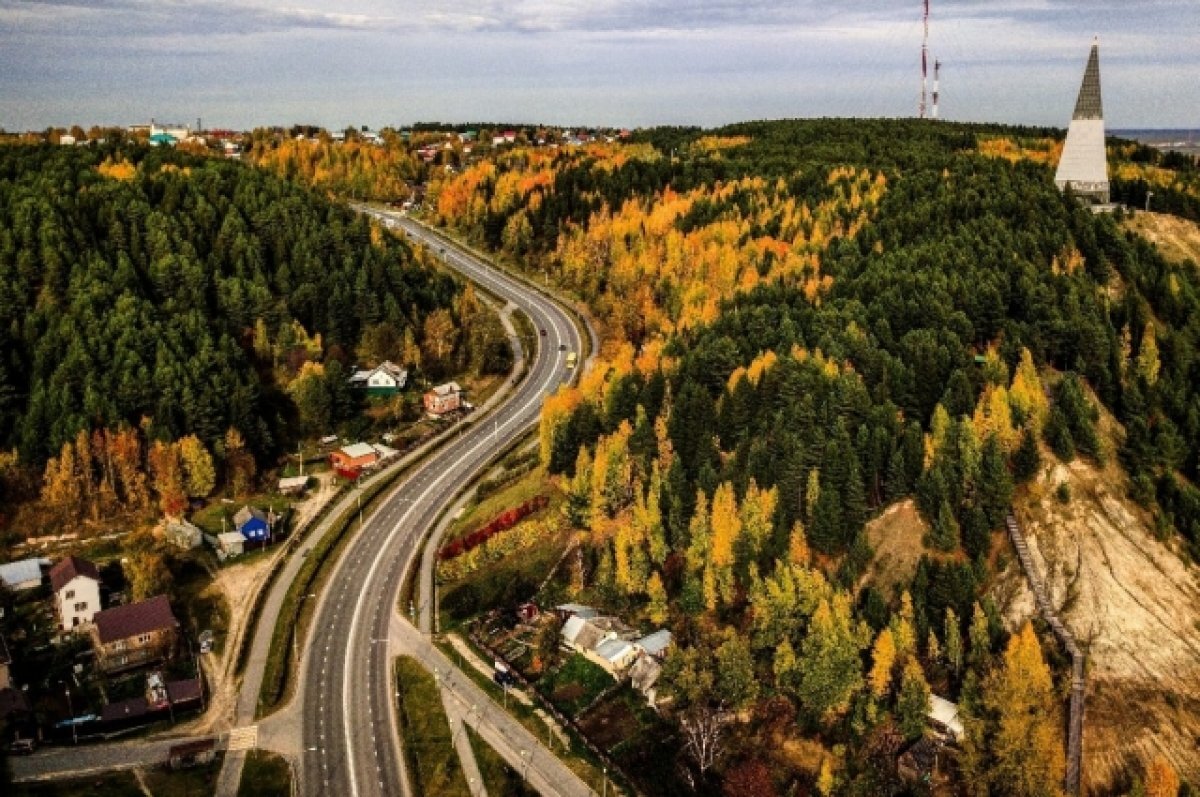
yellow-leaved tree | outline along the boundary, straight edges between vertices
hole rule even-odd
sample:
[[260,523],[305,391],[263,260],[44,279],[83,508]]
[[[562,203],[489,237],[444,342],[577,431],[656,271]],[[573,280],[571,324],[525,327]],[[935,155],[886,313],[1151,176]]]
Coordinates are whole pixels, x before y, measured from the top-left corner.
[[1005,794],[1015,797],[1058,797],[1065,772],[1065,758],[1061,733],[1061,715],[1060,704],[1036,634],[1027,621],[1019,632],[1012,636],[1004,653],[1001,667],[987,679],[984,691],[984,705],[999,719],[991,745],[995,760],[990,776],[994,786]]

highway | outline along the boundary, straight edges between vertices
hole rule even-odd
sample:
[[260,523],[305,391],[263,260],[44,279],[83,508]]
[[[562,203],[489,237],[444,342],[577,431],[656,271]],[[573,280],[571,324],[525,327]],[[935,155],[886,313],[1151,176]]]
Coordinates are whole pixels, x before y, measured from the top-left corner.
[[505,403],[488,416],[467,425],[462,435],[425,460],[369,515],[342,556],[322,594],[303,656],[297,698],[302,715],[303,743],[298,786],[305,794],[365,797],[403,793],[405,779],[394,710],[393,678],[389,667],[388,642],[402,579],[418,552],[421,535],[433,527],[440,513],[508,444],[536,424],[543,398],[573,374],[564,366],[567,351],[581,351],[580,334],[566,311],[536,290],[457,249],[412,220],[399,214],[359,207],[425,244],[449,266],[495,295],[520,307],[545,334],[531,360],[526,378]]

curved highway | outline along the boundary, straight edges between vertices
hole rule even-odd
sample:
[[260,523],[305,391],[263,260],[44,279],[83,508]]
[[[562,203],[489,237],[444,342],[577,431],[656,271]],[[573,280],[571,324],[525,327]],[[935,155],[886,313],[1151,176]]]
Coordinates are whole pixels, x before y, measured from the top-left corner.
[[440,255],[446,264],[495,295],[520,307],[545,334],[532,358],[526,378],[498,410],[467,425],[464,433],[415,468],[370,516],[344,552],[321,597],[303,657],[298,697],[302,714],[303,749],[299,785],[304,794],[370,797],[403,793],[405,781],[394,712],[393,683],[386,643],[403,576],[418,550],[422,534],[431,529],[441,511],[514,439],[537,423],[543,397],[572,375],[565,365],[566,351],[581,351],[580,335],[567,312],[541,293],[466,254],[417,223],[396,213],[359,207],[392,227],[399,227]]

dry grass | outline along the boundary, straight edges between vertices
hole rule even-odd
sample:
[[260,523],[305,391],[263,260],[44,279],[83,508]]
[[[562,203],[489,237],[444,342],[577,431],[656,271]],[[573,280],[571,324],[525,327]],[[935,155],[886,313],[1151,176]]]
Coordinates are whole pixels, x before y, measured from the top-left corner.
[[910,582],[916,571],[921,556],[926,553],[923,544],[924,535],[929,531],[929,527],[921,517],[912,499],[906,499],[889,506],[879,517],[866,524],[867,538],[874,552],[872,560],[865,576],[885,597],[890,597],[894,585]]
[[1200,265],[1200,225],[1194,222],[1166,214],[1141,212],[1127,218],[1125,222],[1126,228],[1135,231],[1156,245],[1162,255],[1170,261],[1179,262],[1190,260],[1195,264]]

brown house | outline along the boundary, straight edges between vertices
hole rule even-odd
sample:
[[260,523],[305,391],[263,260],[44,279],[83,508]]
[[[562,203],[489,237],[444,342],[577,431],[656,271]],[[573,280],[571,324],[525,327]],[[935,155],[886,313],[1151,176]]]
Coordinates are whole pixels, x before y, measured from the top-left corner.
[[330,461],[333,468],[344,471],[352,471],[365,469],[374,466],[379,458],[379,454],[373,446],[368,443],[360,442],[338,449],[330,454]]
[[106,672],[117,672],[170,657],[178,637],[179,622],[173,615],[168,598],[164,595],[159,595],[145,601],[113,608],[97,613],[93,619],[91,634],[99,667]]
[[462,405],[462,390],[455,381],[438,386],[425,393],[423,400],[426,411],[433,415],[441,415],[459,409]]

